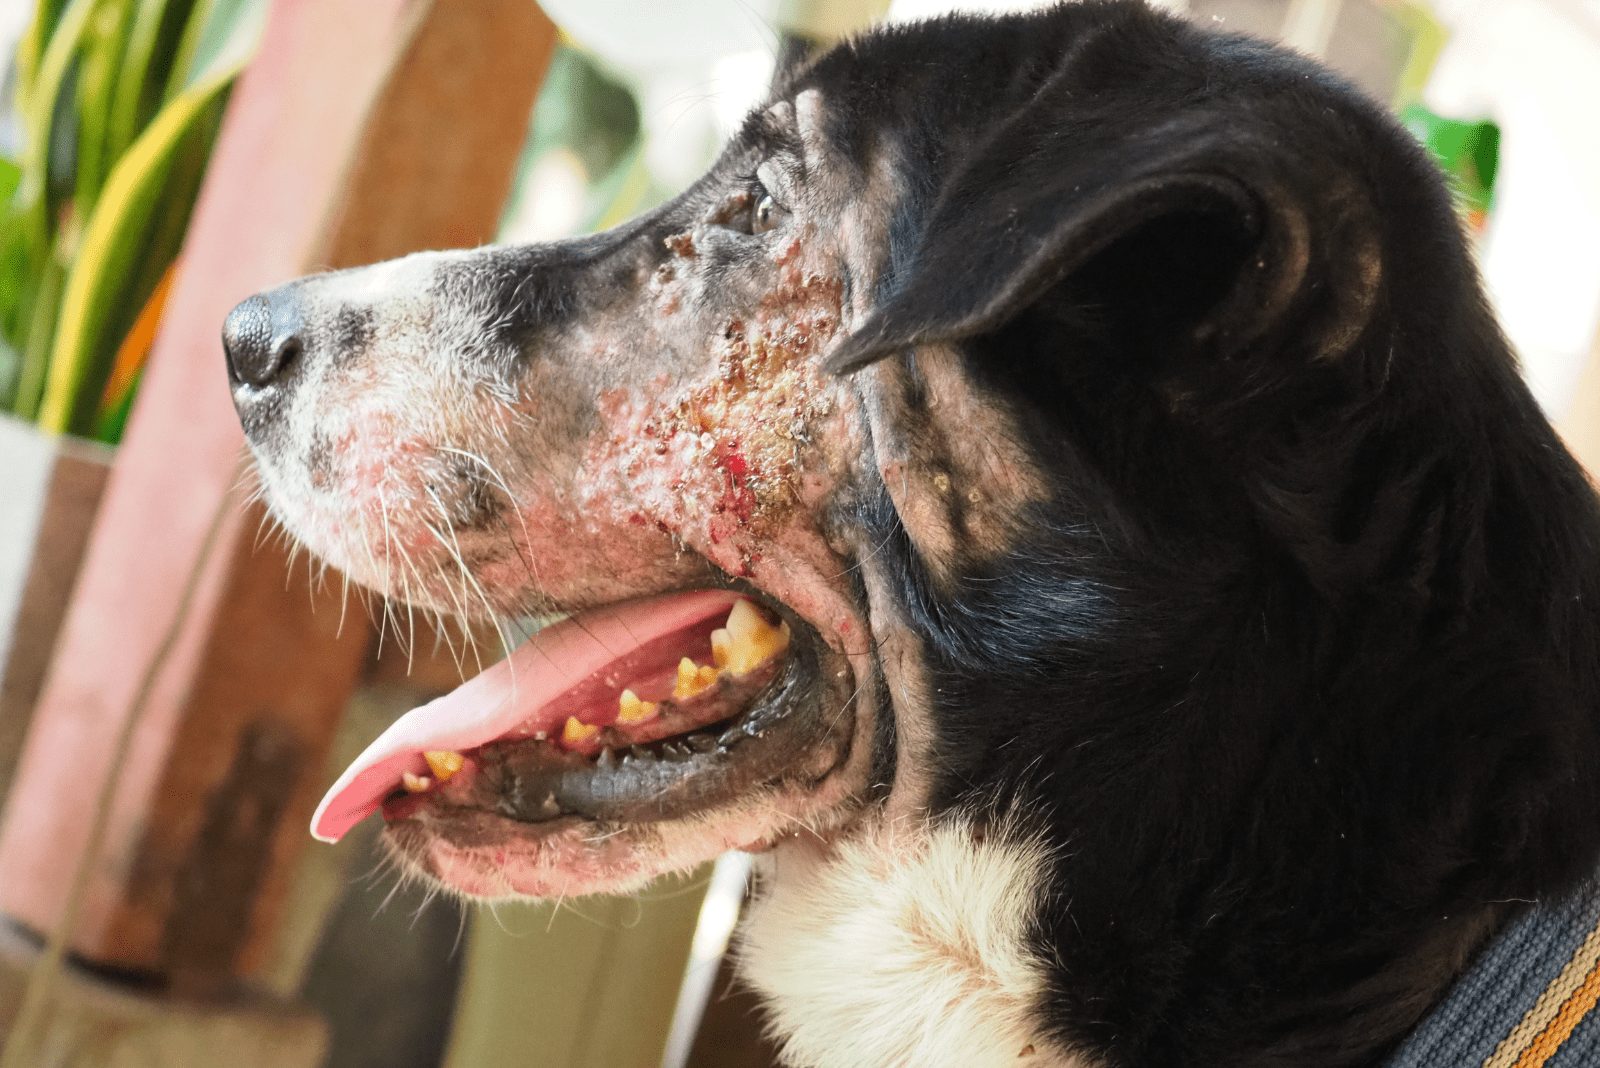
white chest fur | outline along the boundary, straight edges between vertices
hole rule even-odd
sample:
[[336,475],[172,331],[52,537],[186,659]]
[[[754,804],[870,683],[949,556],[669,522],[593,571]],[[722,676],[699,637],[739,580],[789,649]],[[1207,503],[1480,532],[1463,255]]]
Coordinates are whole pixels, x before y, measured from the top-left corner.
[[1045,994],[1045,969],[1026,940],[1044,895],[1045,850],[1025,839],[991,832],[982,836],[958,820],[933,827],[882,827],[825,849],[798,842],[781,848],[763,862],[761,893],[741,933],[741,973],[767,1001],[773,1033],[783,1043],[787,1062],[801,1068],[1087,1068],[1087,1061],[1054,1049],[1037,1028],[1037,1007]]

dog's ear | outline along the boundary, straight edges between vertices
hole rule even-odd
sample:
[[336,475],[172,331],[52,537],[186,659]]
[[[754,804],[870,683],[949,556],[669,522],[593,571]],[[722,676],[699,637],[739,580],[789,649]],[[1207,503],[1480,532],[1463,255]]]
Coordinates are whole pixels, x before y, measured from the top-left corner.
[[1035,106],[1003,129],[939,193],[920,228],[894,252],[901,265],[885,281],[877,308],[829,357],[829,370],[842,373],[918,345],[988,334],[1035,305],[1093,324],[1116,339],[1170,358],[1186,354],[1232,357],[1260,343],[1288,318],[1306,277],[1310,253],[1307,217],[1269,147],[1205,114],[1192,114],[1141,129],[1103,120],[1065,121]]

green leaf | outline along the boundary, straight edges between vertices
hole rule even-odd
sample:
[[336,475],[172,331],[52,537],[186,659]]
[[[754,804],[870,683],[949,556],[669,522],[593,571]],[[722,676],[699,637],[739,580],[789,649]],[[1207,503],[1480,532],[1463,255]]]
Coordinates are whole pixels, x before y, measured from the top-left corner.
[[142,370],[123,394],[106,410],[98,414],[95,435],[98,440],[111,444],[119,443],[124,432],[134,399],[143,376]]
[[58,242],[45,262],[43,271],[38,279],[28,318],[14,405],[16,413],[28,421],[35,418],[44,388],[52,349],[59,318],[60,297],[67,272]]
[[42,64],[44,52],[59,23],[65,4],[65,0],[38,0],[35,6],[34,14],[19,44],[17,55],[17,96],[19,108],[25,111],[29,109],[28,97],[32,90]]
[[[53,432],[93,433],[104,383],[121,334],[149,294],[130,291],[171,259],[184,227],[167,213],[178,212],[186,220],[203,168],[189,161],[206,159],[227,90],[238,70],[224,71],[178,96],[161,110],[112,171],[85,228],[80,250],[66,280],[59,324],[53,340],[45,389],[38,415],[39,425]],[[152,239],[172,245],[172,249],[152,248]],[[174,177],[190,188],[174,189]]]
[[182,33],[196,0],[138,0],[129,26],[126,50],[107,118],[107,147],[111,158],[117,158],[149,122],[160,106]]
[[209,79],[218,71],[236,68],[244,63],[253,52],[260,38],[267,12],[266,0],[195,0],[171,65],[165,96],[169,101],[190,86]]
[[15,197],[17,223],[24,228],[29,254],[37,269],[42,269],[42,261],[53,241],[53,233],[64,198],[73,186],[70,157],[76,154],[76,135],[67,131],[75,120],[73,86],[82,37],[98,0],[69,0],[39,60],[24,116],[28,135],[22,159],[22,176]]
[[77,89],[77,146],[74,209],[83,214],[91,209],[107,173],[117,158],[108,145],[108,119],[126,45],[128,24],[132,14],[133,0],[100,0],[85,30]]
[[[19,163],[6,157],[0,157],[0,202],[8,204],[21,179],[22,169]],[[0,207],[0,219],[6,218],[10,212],[4,207]]]

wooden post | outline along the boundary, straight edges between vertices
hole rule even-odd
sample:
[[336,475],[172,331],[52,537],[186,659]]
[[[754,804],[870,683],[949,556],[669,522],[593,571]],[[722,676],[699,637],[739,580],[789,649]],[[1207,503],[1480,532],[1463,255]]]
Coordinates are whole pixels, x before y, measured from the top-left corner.
[[74,583],[109,468],[111,449],[72,438],[51,438],[10,417],[0,416],[0,517],[0,811],[4,810],[16,764]]
[[1597,332],[1585,367],[1578,379],[1572,404],[1560,422],[1560,428],[1568,446],[1577,458],[1585,464],[1593,479],[1600,485],[1600,332]]
[[[556,32],[532,0],[277,0],[257,58],[237,87],[191,228],[169,308],[98,518],[0,829],[0,912],[35,933],[62,924],[80,860],[92,844],[94,796],[115,776],[116,789],[70,940],[72,952],[97,966],[147,976],[172,993],[219,996],[262,967],[317,790],[329,739],[365,659],[369,636],[359,608],[340,627],[337,594],[306,594],[303,576],[286,591],[282,553],[253,550],[258,520],[228,498],[239,471],[241,436],[227,391],[218,335],[226,311],[248,294],[314,268],[350,265],[426,248],[477,244],[493,236]],[[127,752],[116,752],[116,741],[151,666],[158,666]],[[0,1034],[12,1010],[0,984]],[[227,1052],[212,1048],[203,1063],[227,1063]]]

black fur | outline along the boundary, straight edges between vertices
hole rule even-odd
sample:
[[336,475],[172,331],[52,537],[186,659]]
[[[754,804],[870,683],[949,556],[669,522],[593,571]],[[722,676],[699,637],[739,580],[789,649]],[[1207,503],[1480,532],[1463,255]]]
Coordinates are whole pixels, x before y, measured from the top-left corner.
[[854,152],[908,160],[878,310],[833,357],[840,371],[896,360],[915,378],[920,344],[958,343],[979,389],[1028,428],[1030,451],[1055,488],[1011,545],[966,545],[954,577],[922,560],[885,497],[868,494],[851,521],[867,525],[931,650],[940,736],[936,807],[1000,795],[1046,814],[1062,858],[1038,949],[1055,964],[1049,1024],[1059,1038],[1119,1066],[1288,1066],[1372,1064],[1417,1022],[1479,943],[1526,902],[1560,892],[1592,869],[1600,850],[1600,515],[1593,490],[1532,401],[1489,311],[1441,179],[1423,152],[1389,116],[1312,63],[1250,40],[1204,32],[1131,3],[1087,3],[1000,21],[951,20],[878,35],[819,59],[790,88],[824,87],[833,137]]

